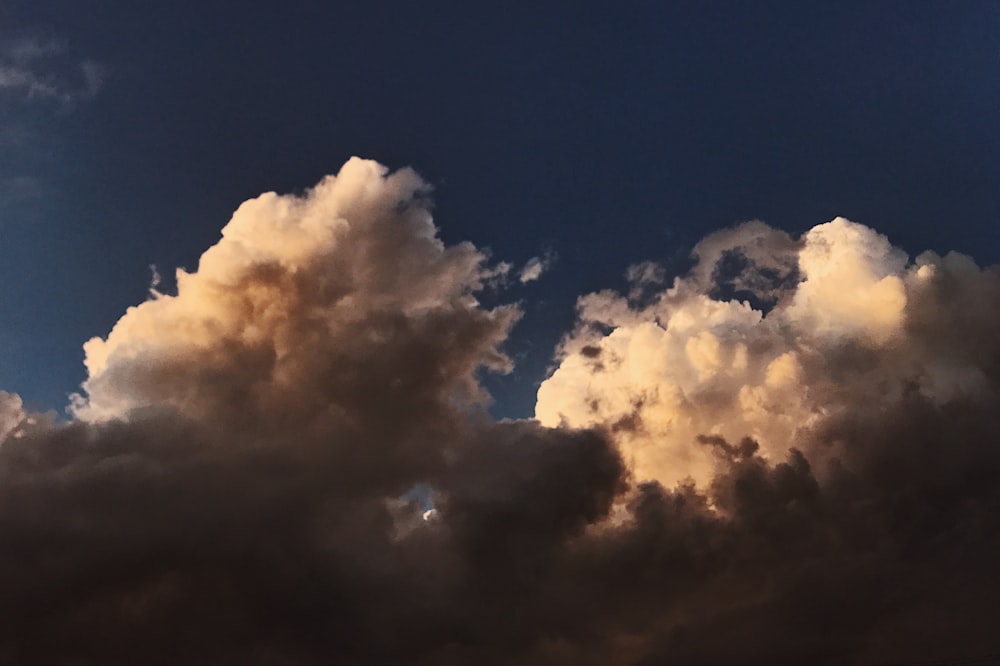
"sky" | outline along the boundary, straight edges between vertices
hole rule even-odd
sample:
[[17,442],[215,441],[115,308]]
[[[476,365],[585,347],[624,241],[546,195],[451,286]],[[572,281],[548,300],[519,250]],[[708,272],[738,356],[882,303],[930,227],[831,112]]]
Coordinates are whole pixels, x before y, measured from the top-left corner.
[[898,663],[993,656],[1000,516],[1000,268],[1000,6],[993,2],[734,2],[534,3],[529,11],[483,3],[157,3],[0,0],[0,360],[0,663],[312,663],[533,664]]
[[[796,233],[840,215],[876,228],[909,252],[960,250],[991,264],[999,258],[994,226],[1000,211],[998,12],[994,3],[637,3],[621,8],[602,3],[539,3],[527,13],[487,4],[340,3],[324,8],[312,2],[234,10],[232,3],[7,2],[0,7],[6,67],[15,66],[18,43],[52,50],[24,66],[36,76],[55,81],[60,95],[34,94],[23,86],[5,86],[2,97],[2,259],[0,378],[36,408],[62,409],[83,378],[81,341],[105,333],[125,308],[143,299],[153,263],[168,280],[176,266],[193,267],[239,203],[264,191],[291,192],[309,187],[354,155],[415,169],[435,188],[436,222],[448,240],[469,240],[516,264],[548,252],[558,257],[546,279],[517,294],[528,307],[510,348],[521,360],[514,382],[495,385],[498,415],[525,416],[580,294],[621,284],[627,266],[648,259],[683,264],[692,246],[710,231],[755,218]],[[89,85],[80,70],[85,64],[99,73]]]

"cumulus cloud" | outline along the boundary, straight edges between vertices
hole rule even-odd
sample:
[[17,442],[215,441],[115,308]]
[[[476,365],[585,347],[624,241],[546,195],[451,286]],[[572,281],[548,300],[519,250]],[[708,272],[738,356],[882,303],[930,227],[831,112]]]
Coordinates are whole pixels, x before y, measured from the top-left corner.
[[504,371],[510,362],[496,349],[519,314],[515,307],[481,310],[473,294],[493,275],[484,255],[468,243],[446,248],[437,238],[427,205],[426,187],[415,173],[406,169],[389,175],[376,163],[352,159],[337,176],[327,178],[302,198],[268,193],[242,204],[222,232],[222,239],[202,255],[197,272],[176,271],[177,296],[161,296],[128,310],[105,338],[95,338],[84,345],[88,376],[74,409],[78,419],[93,421],[125,416],[147,407],[170,407],[182,413],[231,414],[232,420],[248,425],[278,413],[287,420],[296,412],[331,419],[352,419],[358,403],[384,390],[397,409],[424,397],[414,390],[430,374],[451,402],[476,402],[483,398],[473,373],[481,365]]
[[[515,306],[484,307],[475,296],[509,270],[469,244],[444,245],[431,219],[427,185],[414,173],[356,159],[300,196],[265,194],[241,205],[193,272],[178,271],[176,295],[157,291],[84,347],[88,373],[68,424],[28,415],[16,395],[0,394],[0,663],[153,664],[563,664],[874,663],[981,653],[993,648],[994,555],[1000,545],[1000,428],[997,399],[1000,276],[959,255],[923,255],[911,264],[872,230],[839,220],[794,239],[758,223],[705,239],[693,272],[663,289],[665,271],[650,263],[629,271],[636,294],[597,293],[581,299],[581,321],[562,345],[559,367],[539,391],[539,419],[495,422],[487,416],[480,372],[510,368],[501,346],[520,314]],[[828,288],[828,279],[853,285],[852,295]],[[729,293],[753,293],[754,305],[730,299]]]
[[[601,428],[616,443],[637,486],[601,542],[605,558],[634,538],[647,539],[631,553],[633,571],[657,571],[645,604],[629,594],[621,612],[640,608],[636,663],[761,663],[869,663],[921,656],[920,645],[944,657],[963,653],[947,632],[964,635],[982,651],[995,649],[977,616],[991,592],[974,591],[987,575],[989,552],[998,539],[997,523],[985,514],[995,507],[1000,435],[1000,343],[992,333],[1000,323],[1000,270],[980,267],[966,255],[925,253],[913,260],[872,229],[838,218],[794,239],[757,221],[711,235],[696,246],[693,270],[657,292],[663,273],[648,263],[629,271],[633,285],[627,296],[605,291],[580,298],[578,325],[562,342],[557,368],[539,389],[536,416],[544,426]],[[740,643],[739,657],[718,639]],[[906,631],[928,632],[919,640],[907,640]]]
[[840,218],[815,227],[796,240],[757,221],[714,234],[695,247],[696,263],[692,271],[642,303],[608,291],[581,298],[579,326],[563,343],[559,366],[539,390],[536,414],[543,424],[612,427],[639,479],[655,479],[669,486],[690,478],[703,485],[713,478],[716,460],[709,450],[691,445],[701,434],[737,441],[747,435],[759,442],[765,455],[780,459],[793,446],[808,447],[814,457],[833,455],[831,448],[813,442],[831,418],[894,406],[912,390],[941,406],[953,398],[990,395],[988,352],[969,357],[970,343],[946,332],[956,312],[950,299],[936,296],[946,285],[963,284],[950,289],[979,295],[975,325],[966,335],[982,337],[997,318],[997,275],[995,269],[980,269],[967,256],[924,254],[913,261],[874,230]]

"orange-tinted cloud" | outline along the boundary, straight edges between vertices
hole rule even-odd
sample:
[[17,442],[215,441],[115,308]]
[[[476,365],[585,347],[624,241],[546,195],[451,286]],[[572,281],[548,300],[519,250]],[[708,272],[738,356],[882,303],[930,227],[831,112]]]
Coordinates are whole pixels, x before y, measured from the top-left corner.
[[1000,546],[1000,342],[1000,275],[959,255],[921,255],[912,263],[871,229],[836,219],[796,240],[759,222],[712,235],[696,247],[700,263],[663,290],[665,271],[651,263],[634,268],[629,295],[603,292],[581,298],[579,326],[564,341],[559,366],[540,390],[538,420],[493,421],[477,373],[510,367],[501,347],[520,312],[515,306],[483,307],[475,294],[510,271],[468,244],[444,245],[431,220],[427,187],[414,172],[355,159],[302,196],[266,194],[243,204],[192,273],[179,272],[176,295],[156,291],[85,348],[88,373],[69,424],[27,414],[16,395],[0,392],[0,663],[155,664],[637,664],[880,663],[988,652],[994,639],[995,554]]

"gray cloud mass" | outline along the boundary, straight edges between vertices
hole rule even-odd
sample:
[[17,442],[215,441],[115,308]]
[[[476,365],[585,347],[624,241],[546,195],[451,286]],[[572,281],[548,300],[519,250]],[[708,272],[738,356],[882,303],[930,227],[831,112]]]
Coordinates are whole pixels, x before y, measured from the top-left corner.
[[[561,345],[555,370],[539,391],[537,420],[494,421],[478,373],[510,369],[501,347],[521,313],[516,306],[483,307],[475,294],[492,283],[498,269],[472,244],[443,245],[431,220],[427,185],[414,173],[355,159],[300,197],[268,193],[241,205],[194,272],[178,271],[176,295],[159,293],[125,313],[108,335],[85,344],[87,376],[66,424],[26,412],[16,394],[0,393],[0,664],[881,664],[996,652],[996,556],[1000,547],[1000,273],[960,255],[907,257],[870,229],[839,219],[794,239],[759,222],[712,235],[696,248],[696,267],[665,289],[663,271],[648,263],[631,271],[643,302],[607,291],[581,298],[580,320]],[[428,487],[433,512],[407,492],[420,483]]]

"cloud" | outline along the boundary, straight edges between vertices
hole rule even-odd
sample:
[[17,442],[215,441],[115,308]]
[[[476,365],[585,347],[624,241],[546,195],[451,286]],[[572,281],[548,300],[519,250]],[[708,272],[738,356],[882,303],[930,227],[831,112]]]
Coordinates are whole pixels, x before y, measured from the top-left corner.
[[519,275],[519,280],[522,285],[539,279],[543,273],[549,269],[556,260],[556,254],[549,252],[540,257],[533,257],[526,262]]
[[[68,424],[27,414],[16,395],[0,394],[0,663],[299,664],[434,664],[847,664],[941,658],[993,650],[994,560],[1000,541],[1000,427],[997,400],[1000,275],[959,255],[923,255],[909,264],[873,231],[839,220],[794,240],[759,224],[712,237],[699,247],[701,265],[663,290],[664,272],[649,264],[630,272],[642,298],[605,292],[582,298],[580,324],[564,341],[559,367],[540,391],[540,420],[494,421],[487,416],[480,372],[510,368],[501,346],[521,312],[515,306],[484,307],[475,297],[505,271],[470,244],[444,245],[431,221],[428,186],[414,173],[354,159],[302,195],[264,194],[241,205],[193,272],[178,271],[176,294],[154,293],[85,347],[88,373]],[[728,288],[755,293],[768,312],[720,296]],[[853,296],[826,289],[826,279],[854,285]]]
[[389,399],[395,409],[419,410],[421,399],[445,399],[445,395],[420,395],[421,381],[430,381],[454,403],[476,403],[484,397],[473,375],[480,365],[505,371],[510,361],[496,349],[520,313],[512,306],[483,311],[473,295],[493,276],[484,255],[469,243],[446,247],[437,239],[426,201],[427,188],[415,173],[405,169],[386,176],[383,166],[353,159],[337,175],[323,180],[304,198],[267,193],[242,204],[222,232],[222,239],[202,255],[197,272],[176,271],[177,295],[155,298],[129,310],[105,338],[89,340],[84,347],[88,376],[74,410],[79,419],[91,421],[125,417],[140,409],[169,407],[184,414],[227,414],[244,425],[279,414],[285,420],[295,413],[332,419],[353,418],[377,394]]
[[24,38],[9,42],[0,54],[0,92],[4,91],[30,101],[49,101],[65,105],[92,98],[100,91],[106,79],[107,71],[103,65],[88,59],[77,62],[69,60],[65,46],[55,41]]
[[19,426],[26,417],[20,396],[4,391],[0,390],[0,443]]
[[808,447],[815,457],[834,455],[829,448],[811,441],[829,419],[894,405],[913,390],[939,405],[963,396],[990,395],[989,351],[969,356],[970,343],[941,329],[957,316],[950,300],[936,295],[945,285],[962,284],[950,289],[982,295],[981,304],[965,306],[979,313],[965,334],[978,339],[998,320],[993,300],[999,285],[995,269],[979,269],[967,256],[923,254],[910,264],[905,254],[869,228],[839,218],[814,228],[797,240],[757,222],[714,234],[694,248],[698,260],[691,272],[641,303],[607,291],[580,299],[578,329],[563,341],[560,365],[539,390],[536,414],[543,424],[616,428],[617,438],[640,479],[655,479],[670,486],[690,477],[703,485],[713,478],[716,460],[707,449],[691,445],[699,435],[716,435],[735,441],[749,435],[759,442],[765,454],[780,459],[792,446]]
[[[606,511],[621,482],[621,460],[598,433],[546,430],[530,422],[495,424],[486,417],[477,373],[485,367],[504,372],[510,363],[498,348],[520,312],[510,305],[485,310],[474,298],[496,271],[470,243],[446,246],[436,237],[425,184],[408,168],[390,174],[379,164],[355,159],[302,196],[263,195],[242,205],[191,274],[179,270],[176,295],[161,294],[127,311],[107,336],[85,345],[88,375],[69,424],[27,423],[17,396],[4,394],[4,429],[20,428],[0,445],[0,528],[16,547],[0,551],[0,640],[5,660],[98,663],[171,662],[256,663],[322,663],[332,654],[367,663],[400,662],[413,653],[439,662],[458,632],[483,632],[506,610],[480,606],[478,596],[522,587],[560,544]],[[434,519],[426,520],[424,503],[402,499],[418,483],[434,489]],[[508,562],[528,553],[537,563],[509,569]]]

